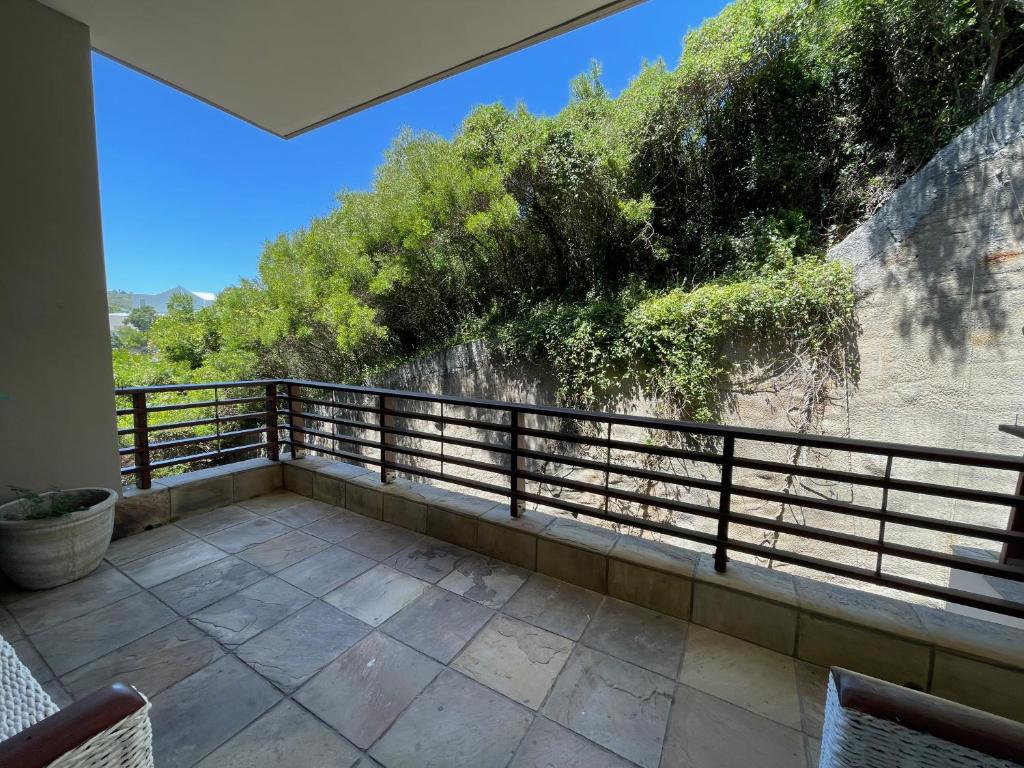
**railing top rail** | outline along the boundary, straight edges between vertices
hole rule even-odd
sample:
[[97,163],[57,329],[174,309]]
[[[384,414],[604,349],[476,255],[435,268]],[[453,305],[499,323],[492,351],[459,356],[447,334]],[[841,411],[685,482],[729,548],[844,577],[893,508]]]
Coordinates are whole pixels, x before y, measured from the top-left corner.
[[249,386],[288,385],[371,396],[387,396],[409,400],[509,411],[574,420],[591,421],[716,437],[732,437],[736,439],[804,446],[818,449],[846,451],[925,461],[952,463],[1003,470],[1024,471],[1024,456],[991,453],[872,440],[704,423],[655,417],[530,404],[357,385],[341,384],[289,378],[197,384],[118,388],[114,393],[122,395],[144,392],[169,392]]
[[252,386],[263,386],[281,383],[280,379],[266,379],[264,380],[242,380],[238,381],[180,384],[126,387],[114,388],[115,396],[128,395],[142,393],[173,392],[181,392],[199,390],[206,390],[218,388],[232,388]]

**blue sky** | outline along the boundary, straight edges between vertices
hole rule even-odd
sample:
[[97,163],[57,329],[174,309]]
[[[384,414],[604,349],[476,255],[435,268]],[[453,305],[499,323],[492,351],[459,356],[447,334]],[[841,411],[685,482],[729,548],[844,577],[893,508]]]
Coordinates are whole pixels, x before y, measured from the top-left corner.
[[522,101],[535,113],[554,114],[568,102],[570,79],[596,59],[603,64],[605,86],[617,94],[639,70],[642,61],[660,58],[675,67],[686,31],[720,10],[725,0],[649,0],[640,6],[390,101],[291,140],[282,140],[94,53],[93,59],[102,210],[108,287],[139,292],[156,292],[180,283],[191,290],[216,291],[254,274],[263,243],[330,210],[339,190],[367,188],[386,147],[403,126],[451,136],[474,105],[500,101],[511,107]]

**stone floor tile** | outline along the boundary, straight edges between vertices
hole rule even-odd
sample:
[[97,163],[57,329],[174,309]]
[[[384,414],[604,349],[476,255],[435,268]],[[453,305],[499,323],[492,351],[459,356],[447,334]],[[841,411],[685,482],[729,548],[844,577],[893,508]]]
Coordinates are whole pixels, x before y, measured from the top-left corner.
[[280,768],[284,766],[301,766],[311,768],[348,768],[362,757],[359,751],[302,708],[290,701],[283,701],[198,763],[196,768]]
[[122,682],[133,685],[150,698],[221,657],[224,652],[214,640],[184,620],[179,620],[81,667],[61,678],[62,684],[76,700],[114,682]]
[[417,767],[424,768],[503,768],[508,764],[532,720],[528,710],[481,685],[451,670],[445,670],[406,710],[370,751],[372,757],[389,768]]
[[681,684],[677,690],[671,718],[666,736],[662,764],[665,768],[709,768],[713,766],[748,766],[760,768],[802,768],[806,765],[803,738],[798,731]]
[[387,565],[398,570],[431,583],[436,583],[452,572],[458,561],[471,555],[469,551],[454,545],[423,537],[420,541],[413,543],[396,554],[386,561]]
[[509,768],[602,768],[631,768],[632,764],[556,723],[542,717],[537,717],[520,746]]
[[225,553],[205,541],[197,539],[190,542],[144,557],[122,566],[122,571],[133,580],[145,588],[152,587],[225,557]]
[[303,527],[302,530],[332,543],[339,543],[356,534],[369,530],[383,528],[383,524],[359,514],[345,510],[336,510],[333,514],[309,525]]
[[797,688],[800,700],[802,730],[811,736],[820,737],[822,732],[824,720],[824,712],[828,681],[828,669],[802,661],[795,661],[796,668]]
[[570,654],[574,644],[566,638],[506,616],[496,615],[475,637],[453,662],[452,666],[485,685],[534,710],[539,708]]
[[373,632],[324,668],[294,695],[295,699],[359,747],[365,749],[375,742],[409,704],[434,678],[443,668],[440,664],[381,633]]
[[306,593],[274,577],[270,577],[219,601],[192,615],[191,622],[226,646],[237,646],[277,623],[309,603],[313,598]]
[[258,514],[263,515],[268,515],[279,510],[308,501],[308,497],[282,489],[271,493],[240,501],[238,505]]
[[795,662],[793,658],[697,625],[691,625],[679,678],[682,683],[774,720],[793,729],[800,730],[801,724],[799,697],[797,692]]
[[176,525],[166,525],[154,529],[113,541],[110,545],[105,556],[106,560],[115,565],[120,566],[132,561],[194,540],[194,536]]
[[807,768],[819,768],[820,763],[821,743],[821,738],[816,738],[805,734],[805,749],[807,761]]
[[267,576],[262,570],[233,556],[228,556],[152,588],[151,592],[181,615],[188,616],[205,607],[263,579]]
[[102,563],[95,571],[82,579],[49,590],[26,592],[17,599],[9,603],[8,608],[25,633],[31,635],[71,619],[88,614],[140,591],[136,584],[108,564]]
[[301,561],[314,554],[330,546],[328,542],[311,535],[298,531],[291,531],[283,535],[253,546],[239,553],[240,558],[270,573],[274,573]]
[[59,709],[63,709],[73,703],[74,699],[57,678],[55,678],[40,685],[50,697],[53,702]]
[[446,664],[453,658],[493,615],[493,611],[479,604],[432,585],[416,600],[407,606],[382,625],[383,631],[422,652]]
[[47,682],[53,678],[54,674],[43,658],[35,648],[30,640],[26,638],[15,642],[11,644],[18,658],[40,684]]
[[677,676],[686,640],[687,622],[612,598],[606,598],[582,636],[581,643],[673,679]]
[[150,715],[153,727],[153,743],[155,763],[162,768],[188,768],[236,734],[279,701],[281,694],[269,683],[233,656],[225,656],[168,689],[153,699]]
[[14,642],[26,636],[16,620],[7,608],[0,607],[0,636],[10,642]]
[[321,601],[315,601],[236,648],[236,655],[284,691],[291,692],[369,632],[371,628],[356,619]]
[[600,605],[603,596],[588,590],[539,574],[534,574],[518,592],[505,605],[503,612],[547,630],[552,631],[577,641]]
[[527,580],[532,572],[482,556],[472,555],[460,559],[452,572],[439,582],[439,586],[495,609],[500,609]]
[[542,710],[545,716],[646,768],[657,768],[673,696],[674,684],[671,680],[626,662],[582,646],[577,646],[558,679]]
[[383,623],[422,595],[429,585],[425,582],[394,570],[387,566],[378,564],[373,568],[326,595],[324,599],[329,603],[370,625],[376,627]]
[[142,592],[128,597],[118,602],[46,630],[32,637],[33,643],[57,675],[62,675],[173,622],[177,618],[173,611],[149,594]]
[[237,554],[253,546],[289,532],[290,528],[268,518],[260,517],[254,520],[213,533],[206,537],[208,541],[226,552]]
[[206,513],[180,520],[175,524],[180,528],[199,536],[206,536],[227,528],[257,519],[259,516],[239,505],[231,505],[226,507],[222,507]]
[[421,537],[417,534],[401,528],[381,523],[381,526],[365,530],[343,540],[341,546],[376,560],[383,561],[391,557],[404,548],[417,542]]
[[322,596],[375,566],[377,562],[339,546],[332,546],[278,572],[278,577],[297,587],[318,597]]
[[305,500],[304,502],[269,513],[268,517],[293,528],[300,528],[332,515],[338,511],[337,507],[315,500]]

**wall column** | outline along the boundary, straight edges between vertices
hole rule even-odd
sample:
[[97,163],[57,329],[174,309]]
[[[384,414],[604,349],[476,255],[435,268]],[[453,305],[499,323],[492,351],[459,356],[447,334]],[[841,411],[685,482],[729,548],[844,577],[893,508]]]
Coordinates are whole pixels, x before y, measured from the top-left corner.
[[0,94],[4,100],[0,124],[0,501],[14,495],[9,486],[43,490],[86,485],[119,488],[116,429],[101,230],[89,28],[31,0],[0,1]]

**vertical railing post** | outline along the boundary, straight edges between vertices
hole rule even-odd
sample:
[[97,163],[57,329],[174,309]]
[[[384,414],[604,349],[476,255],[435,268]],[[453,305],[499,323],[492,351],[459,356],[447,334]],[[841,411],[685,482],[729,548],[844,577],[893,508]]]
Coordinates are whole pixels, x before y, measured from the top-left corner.
[[734,450],[734,437],[730,435],[725,435],[722,454],[720,498],[716,548],[714,558],[714,566],[716,571],[721,573],[726,571],[728,533],[731,502],[731,492]]
[[291,445],[291,451],[292,459],[299,459],[305,442],[305,435],[300,430],[305,429],[305,421],[301,414],[301,404],[295,400],[301,396],[300,387],[294,384],[288,384],[287,388],[288,394],[288,406],[289,438]]
[[140,489],[147,489],[151,487],[151,478],[149,440],[147,399],[145,391],[132,393],[134,437],[134,463],[137,470],[136,475],[136,487]]
[[278,401],[277,392],[277,382],[266,385],[266,413],[265,420],[267,440],[267,454],[269,459],[273,461],[279,461]]
[[893,459],[891,453],[887,458],[880,508],[881,516],[879,527],[879,534],[878,541],[879,549],[877,555],[875,572],[876,576],[881,576],[885,529],[889,490],[889,485],[891,478]]
[[380,395],[378,399],[379,422],[380,428],[380,456],[381,460],[380,479],[382,483],[389,483],[395,478],[395,471],[386,466],[395,462],[395,453],[387,448],[395,443],[396,436],[387,430],[395,427],[395,417],[387,412],[395,409],[396,405],[395,398],[390,396]]
[[510,511],[511,517],[519,517],[524,509],[524,502],[520,496],[525,490],[525,480],[521,477],[521,473],[525,468],[525,460],[519,453],[524,447],[524,437],[519,433],[523,425],[524,415],[519,409],[514,407],[509,409],[510,417]]

